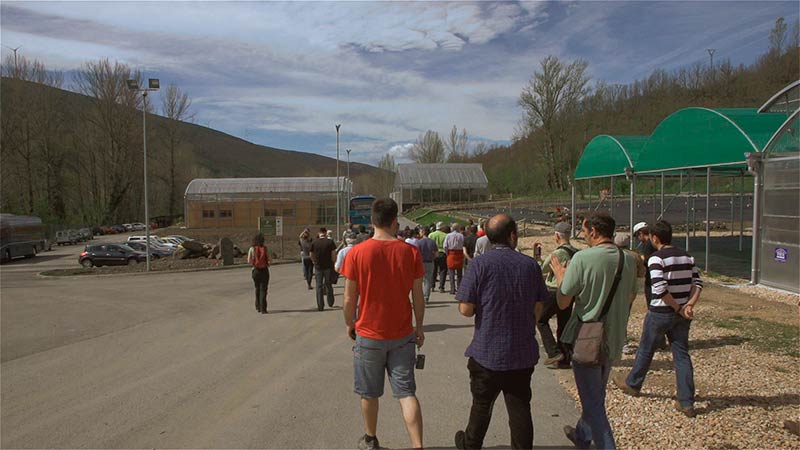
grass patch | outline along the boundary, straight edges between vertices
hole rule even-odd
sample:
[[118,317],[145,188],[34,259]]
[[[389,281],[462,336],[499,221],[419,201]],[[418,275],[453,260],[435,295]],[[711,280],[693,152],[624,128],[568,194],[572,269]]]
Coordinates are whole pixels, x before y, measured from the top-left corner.
[[416,222],[418,218],[419,218],[430,212],[430,209],[422,208],[411,211],[404,216],[408,219]]
[[718,327],[736,331],[740,336],[748,338],[750,343],[759,351],[785,355],[796,357],[800,357],[800,328],[796,325],[789,325],[760,319],[755,317],[733,316],[729,318],[715,320],[713,324]]
[[465,225],[467,224],[467,221],[449,216],[444,214],[436,213],[431,213],[416,220],[411,219],[418,223],[425,226],[438,222],[444,222],[445,224],[458,223]]

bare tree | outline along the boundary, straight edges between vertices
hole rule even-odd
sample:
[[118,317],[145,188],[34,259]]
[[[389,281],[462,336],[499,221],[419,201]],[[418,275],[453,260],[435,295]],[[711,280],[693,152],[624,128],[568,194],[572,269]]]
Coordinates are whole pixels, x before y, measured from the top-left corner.
[[412,159],[418,163],[445,163],[445,152],[443,142],[436,131],[428,130],[422,135],[420,135],[412,148],[410,154]]
[[779,17],[776,21],[774,26],[771,31],[769,39],[770,43],[770,50],[774,52],[779,57],[783,52],[784,45],[787,38],[787,32],[788,26],[783,17]]
[[529,129],[541,129],[544,136],[543,148],[547,167],[547,183],[550,188],[563,190],[566,186],[562,169],[559,165],[556,150],[560,143],[555,141],[558,140],[557,123],[561,115],[575,106],[587,94],[589,78],[585,73],[589,63],[579,59],[565,66],[556,56],[549,56],[541,62],[541,72],[536,71],[530,81],[528,86],[524,88],[520,97],[519,104],[526,113],[527,125]]
[[381,183],[380,188],[381,192],[387,195],[393,191],[395,178],[397,170],[397,165],[394,156],[388,153],[381,158],[377,166],[385,171],[386,171]]
[[463,129],[461,134],[458,133],[458,128],[454,125],[450,132],[447,140],[445,143],[445,147],[447,154],[447,162],[463,162],[468,156],[467,152],[468,138],[466,129]]
[[146,108],[137,92],[127,89],[127,79],[141,79],[141,74],[132,71],[127,65],[117,62],[111,63],[107,58],[85,63],[75,75],[75,86],[79,92],[94,98],[94,107],[82,118],[92,131],[83,141],[89,152],[95,153],[92,157],[93,161],[87,166],[94,171],[89,176],[99,178],[100,182],[95,185],[96,190],[92,194],[101,210],[84,215],[99,217],[105,222],[112,222],[124,216],[136,217],[139,207],[137,203],[139,187],[140,158],[136,157],[141,144],[141,122],[135,110],[141,107]]
[[174,84],[170,84],[162,93],[162,115],[169,120],[161,121],[161,130],[166,152],[166,176],[162,177],[168,188],[168,199],[167,210],[170,215],[176,214],[179,193],[178,188],[178,167],[180,157],[179,153],[184,137],[182,132],[183,128],[181,122],[193,119],[194,115],[189,112],[191,101],[187,93],[183,92]]

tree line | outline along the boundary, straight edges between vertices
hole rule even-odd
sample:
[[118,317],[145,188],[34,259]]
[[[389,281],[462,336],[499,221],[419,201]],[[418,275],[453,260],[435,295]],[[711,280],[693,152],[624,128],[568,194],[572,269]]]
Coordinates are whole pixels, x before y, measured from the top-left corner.
[[545,57],[521,93],[518,102],[524,113],[510,145],[491,149],[481,154],[467,156],[464,161],[483,163],[492,191],[498,193],[528,194],[566,190],[584,148],[598,134],[650,135],[659,122],[678,109],[693,106],[714,108],[727,107],[758,107],[775,93],[798,78],[800,71],[800,27],[796,22],[790,34],[784,18],[778,18],[769,36],[770,48],[751,65],[734,66],[728,58],[713,64],[698,63],[672,71],[657,69],[646,78],[627,84],[608,84],[600,80],[592,85],[587,70],[590,64],[585,60],[563,61],[555,56]]
[[[125,64],[104,59],[84,63],[72,76],[70,90],[91,97],[91,102],[61,88],[65,87],[64,73],[49,69],[40,61],[13,54],[3,60],[2,113],[0,157],[2,161],[2,192],[0,208],[5,212],[38,215],[47,223],[67,225],[113,223],[140,220],[143,207],[143,151],[142,109],[147,113],[148,169],[152,216],[181,214],[183,189],[190,179],[199,175],[179,121],[192,121],[191,98],[178,87],[171,84],[160,90],[160,105],[126,85],[129,79],[141,86],[144,81],[141,72],[133,70]],[[42,84],[56,89],[43,89],[30,83]]]

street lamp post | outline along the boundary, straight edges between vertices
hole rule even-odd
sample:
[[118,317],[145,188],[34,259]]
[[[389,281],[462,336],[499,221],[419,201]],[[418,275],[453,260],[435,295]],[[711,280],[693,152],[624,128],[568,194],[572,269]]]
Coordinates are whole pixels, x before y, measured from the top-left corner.
[[341,208],[340,190],[339,179],[339,131],[341,124],[335,124],[336,132],[336,192],[337,197],[336,220],[336,240],[341,238],[340,230]]
[[350,177],[350,152],[353,150],[348,148],[347,150],[346,148],[347,158],[347,178],[349,181]]
[[142,93],[143,102],[142,107],[143,133],[143,168],[145,220],[146,242],[145,240],[146,250],[146,271],[150,272],[150,262],[151,258],[150,245],[150,224],[149,215],[148,192],[147,169],[147,154],[146,115],[146,101],[148,92],[158,91],[160,86],[159,79],[152,79],[148,79],[148,88],[140,88],[138,80],[134,79],[127,80],[127,85],[130,90]]

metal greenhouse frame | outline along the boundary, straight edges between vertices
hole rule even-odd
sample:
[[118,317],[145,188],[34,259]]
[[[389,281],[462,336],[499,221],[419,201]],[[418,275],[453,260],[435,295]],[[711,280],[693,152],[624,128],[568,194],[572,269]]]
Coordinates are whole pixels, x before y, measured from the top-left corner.
[[[659,219],[665,213],[667,205],[665,201],[665,177],[679,178],[682,192],[685,178],[690,187],[695,176],[706,176],[706,221],[705,270],[709,270],[710,235],[711,183],[713,174],[733,176],[740,178],[740,251],[742,246],[743,224],[742,202],[744,179],[748,167],[745,153],[760,153],[786,119],[786,114],[764,113],[760,114],[754,109],[726,109],[686,108],[675,112],[663,120],[649,137],[637,136],[598,136],[587,145],[576,170],[572,187],[573,211],[575,211],[575,186],[578,181],[612,177],[612,187],[614,177],[625,175],[630,185],[630,225],[635,223],[636,184],[639,177],[654,177],[653,204],[655,209],[656,186],[655,177],[660,177],[661,181]],[[696,197],[691,191],[678,193],[687,199],[686,241],[687,251],[689,247],[692,201]],[[573,229],[575,229],[575,214],[573,214]],[[733,217],[733,205],[730,212]]]

